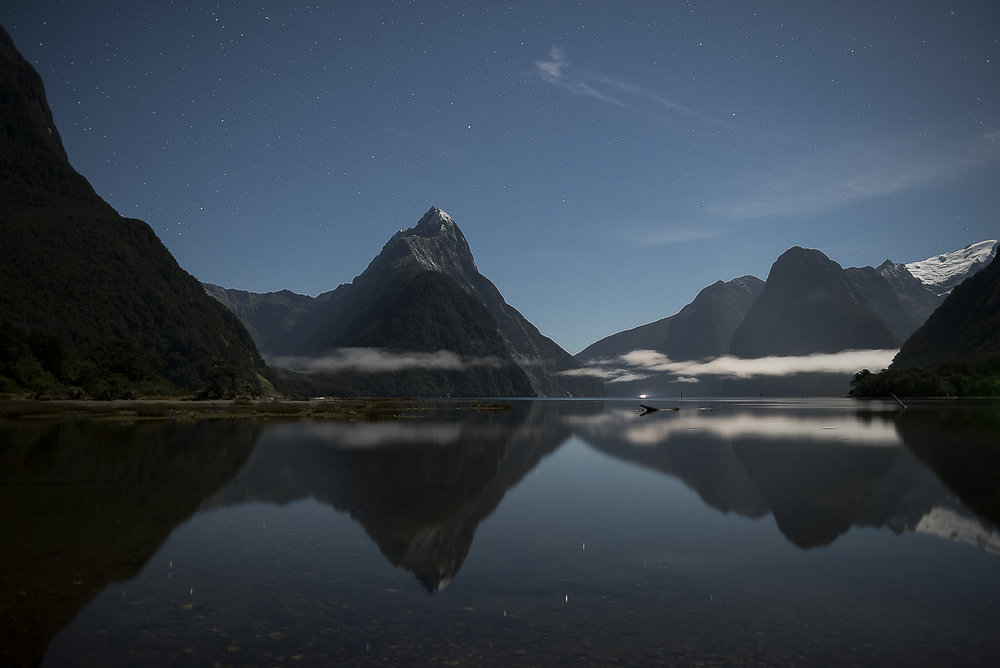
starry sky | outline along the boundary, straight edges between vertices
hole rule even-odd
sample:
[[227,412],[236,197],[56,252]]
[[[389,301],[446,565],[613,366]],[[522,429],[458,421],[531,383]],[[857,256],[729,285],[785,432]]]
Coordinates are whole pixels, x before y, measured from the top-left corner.
[[137,2],[9,0],[0,7],[0,22],[45,81],[48,100],[72,164],[119,213],[147,221],[185,269],[203,281],[260,292],[287,289],[315,296],[359,275],[395,231],[411,227],[432,204],[450,213],[468,238],[481,272],[540,330],[572,353],[607,335],[673,314],[716,280],[752,274],[764,279],[774,258],[793,245],[817,248],[846,267],[913,261],[1000,235],[1000,4],[994,0],[955,2],[850,1],[464,2],[185,1]]

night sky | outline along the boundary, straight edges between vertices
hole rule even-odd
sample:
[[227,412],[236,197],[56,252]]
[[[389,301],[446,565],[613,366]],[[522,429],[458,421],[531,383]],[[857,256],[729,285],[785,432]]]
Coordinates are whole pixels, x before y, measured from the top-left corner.
[[819,249],[846,267],[916,260],[1000,235],[1000,2],[537,2],[102,2],[9,0],[0,7],[0,22],[41,76],[70,161],[121,214],[147,220],[184,268],[203,281],[260,292],[287,289],[315,296],[360,274],[394,232],[411,227],[432,204],[450,213],[466,234],[480,269],[529,320],[573,354],[603,336],[673,314],[708,284],[746,274],[765,278],[773,259],[794,244]]

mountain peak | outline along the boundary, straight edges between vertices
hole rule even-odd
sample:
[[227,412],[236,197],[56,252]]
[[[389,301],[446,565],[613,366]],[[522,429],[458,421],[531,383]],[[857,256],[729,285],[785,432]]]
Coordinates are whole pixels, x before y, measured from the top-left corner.
[[[392,239],[401,244],[422,269],[436,271],[451,276],[468,289],[469,276],[478,272],[468,242],[452,217],[440,208],[432,206],[421,218],[414,227],[398,233]],[[455,273],[470,275],[461,280],[456,278]]]
[[444,235],[454,238],[462,236],[457,224],[449,214],[436,206],[432,206],[421,218],[413,229],[405,231],[403,236],[417,236],[428,238]]
[[798,246],[793,246],[780,255],[777,259],[778,262],[787,262],[792,260],[799,261],[804,261],[808,260],[821,262],[825,263],[830,261],[828,257],[823,252],[816,249],[811,249]]
[[798,280],[817,281],[821,282],[828,279],[830,275],[842,271],[842,267],[819,250],[794,246],[781,254],[772,265],[767,279],[768,283],[788,282],[789,287],[794,285]]
[[819,352],[830,353],[848,349],[891,348],[899,342],[867,302],[856,294],[849,278],[851,273],[820,251],[796,246],[782,253],[771,267],[766,283],[733,335],[730,351],[735,355],[745,357],[760,357],[770,355],[805,355]]
[[906,264],[907,270],[916,278],[940,295],[948,294],[952,288],[969,276],[990,263],[997,253],[998,244],[997,240],[987,240],[969,245],[964,248]]
[[433,225],[437,224],[444,225],[456,225],[455,221],[448,213],[436,206],[431,206],[429,210],[425,213],[417,223],[417,227],[424,225]]

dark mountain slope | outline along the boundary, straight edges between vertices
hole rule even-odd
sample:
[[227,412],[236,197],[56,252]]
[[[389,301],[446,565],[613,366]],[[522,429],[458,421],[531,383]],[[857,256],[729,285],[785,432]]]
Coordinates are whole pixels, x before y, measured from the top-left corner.
[[770,355],[802,355],[854,349],[878,349],[896,347],[900,342],[870,305],[856,295],[845,271],[819,251],[794,247],[781,255],[773,264],[763,290],[734,334],[731,349],[733,354],[743,357],[760,357]]
[[969,361],[1000,354],[1000,255],[991,261],[989,265],[954,288],[945,301],[904,344],[892,364],[891,369],[902,369],[926,366],[938,362]]
[[855,375],[851,395],[858,397],[886,397],[892,395],[908,397],[1000,396],[1000,260],[994,258],[986,267],[954,288],[944,302],[902,346],[889,369],[874,374],[865,368]]
[[436,272],[426,271],[418,274],[363,312],[351,325],[359,331],[348,340],[351,346],[384,348],[396,351],[432,352],[443,349],[470,357],[510,358],[510,354],[497,330],[496,323],[483,305],[445,276]]
[[41,77],[17,50],[8,33],[0,26],[0,143],[4,149],[0,153],[0,194],[3,198],[4,210],[17,210],[41,207],[50,210],[58,208],[67,213],[114,213],[110,206],[98,197],[88,182],[71,167],[47,102]]
[[529,379],[512,358],[497,330],[496,323],[484,307],[447,277],[437,272],[424,271],[405,282],[401,282],[358,315],[351,323],[342,340],[343,347],[377,348],[397,353],[417,352],[422,353],[451,352],[462,358],[462,362],[454,367],[436,368],[431,365],[369,375],[356,374],[352,382],[366,393],[425,396],[529,396],[534,393]]
[[556,344],[542,334],[515,309],[508,304],[493,283],[479,272],[467,241],[455,221],[441,209],[433,206],[413,228],[395,234],[361,275],[349,285],[317,298],[317,308],[298,322],[289,339],[292,345],[299,345],[303,354],[315,354],[343,339],[350,317],[344,316],[379,300],[396,280],[408,280],[419,272],[434,271],[446,276],[483,305],[495,321],[499,332],[510,352],[519,362],[531,381],[535,394],[547,396],[595,396],[601,393],[600,384],[588,379],[558,376],[559,371],[577,368],[577,362]]
[[868,267],[843,269],[853,293],[860,302],[883,320],[892,335],[899,341],[903,341],[922,325],[943,299],[907,271],[905,266],[887,260],[877,268]]
[[764,281],[749,275],[726,282],[718,281],[699,292],[695,299],[676,314],[660,320],[609,336],[589,346],[575,356],[581,362],[620,355],[639,349],[656,350],[676,361],[716,356],[728,353],[732,336],[763,287]]
[[232,314],[206,295],[198,281],[181,269],[146,222],[121,217],[93,191],[88,182],[71,167],[49,111],[40,77],[16,50],[6,31],[0,31],[0,233],[0,391],[25,391],[127,396],[135,392],[172,392],[198,389],[208,384],[219,369],[236,369],[243,380],[253,382],[264,366],[247,331]]
[[240,290],[225,289],[220,286],[209,284],[203,284],[206,291],[240,319],[246,326],[261,352],[268,352],[283,339],[299,317],[310,309],[314,301],[312,297],[295,293],[288,290],[261,294]]
[[[494,284],[479,273],[465,237],[451,216],[433,206],[413,228],[395,234],[355,280],[311,300],[278,306],[276,300],[230,290],[220,293],[210,286],[208,291],[232,308],[253,332],[261,332],[257,342],[268,356],[321,356],[338,347],[386,347],[396,352],[444,350],[478,358],[484,355],[515,362],[530,384],[528,394],[548,396],[600,396],[602,385],[594,379],[562,376],[558,372],[579,367],[574,358],[544,336],[515,309],[506,303]],[[487,394],[497,390],[493,382],[476,394]],[[521,384],[512,377],[502,383],[512,388]],[[456,288],[468,298],[457,298],[452,288]],[[419,279],[420,286],[407,289]],[[430,271],[438,280],[425,276]],[[371,388],[374,378],[364,384]]]

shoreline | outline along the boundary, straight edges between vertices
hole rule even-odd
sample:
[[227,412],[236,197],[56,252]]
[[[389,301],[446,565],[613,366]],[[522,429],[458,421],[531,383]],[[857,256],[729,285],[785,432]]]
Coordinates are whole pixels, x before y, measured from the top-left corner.
[[200,400],[176,399],[137,399],[104,401],[94,400],[46,400],[14,399],[0,400],[0,420],[38,419],[67,419],[138,420],[201,419],[225,418],[256,419],[306,418],[332,420],[363,421],[416,418],[430,411],[449,409],[486,411],[509,410],[510,404],[486,399],[337,398],[332,399],[291,400],[281,399],[251,400]]

